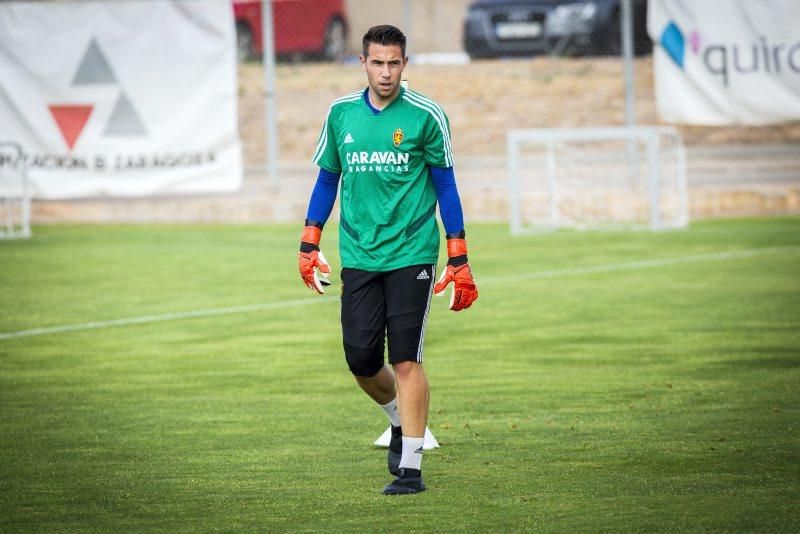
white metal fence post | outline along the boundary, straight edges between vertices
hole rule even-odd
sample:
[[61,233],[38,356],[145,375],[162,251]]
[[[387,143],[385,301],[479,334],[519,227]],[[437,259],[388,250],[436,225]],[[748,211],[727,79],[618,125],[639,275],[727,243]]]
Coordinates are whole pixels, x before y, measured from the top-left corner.
[[657,130],[653,130],[646,136],[647,142],[648,174],[649,193],[650,201],[650,224],[651,230],[657,230],[661,229],[660,197],[661,192],[659,150],[660,137]]
[[522,233],[520,206],[520,198],[521,194],[518,173],[519,175],[518,143],[513,133],[507,134],[507,149],[509,182],[509,206],[511,218],[511,233],[514,235]]
[[276,89],[275,48],[272,0],[262,0],[262,38],[263,50],[262,57],[265,80],[265,111],[266,133],[266,166],[271,185],[276,188],[279,184],[278,169],[278,139]]
[[625,104],[626,126],[634,126],[636,122],[634,82],[634,66],[633,59],[634,55],[633,40],[633,21],[631,0],[621,0],[621,15],[620,19],[621,29],[625,84]]
[[547,144],[546,155],[547,179],[547,184],[549,200],[549,205],[550,221],[554,229],[559,226],[559,204],[557,182],[556,149],[556,144],[554,140],[550,140]]

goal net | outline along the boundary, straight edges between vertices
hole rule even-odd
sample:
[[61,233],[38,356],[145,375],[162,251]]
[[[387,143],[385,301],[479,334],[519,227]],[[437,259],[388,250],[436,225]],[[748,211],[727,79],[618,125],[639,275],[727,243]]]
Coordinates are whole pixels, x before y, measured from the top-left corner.
[[686,190],[685,149],[678,131],[670,127],[609,127],[605,128],[571,128],[512,130],[507,133],[510,221],[511,232],[516,234],[548,228],[570,227],[584,229],[646,229],[657,230],[686,227],[689,221]]
[[0,239],[25,238],[31,236],[30,223],[30,194],[28,186],[26,170],[26,162],[22,149],[17,143],[7,142],[0,142]]

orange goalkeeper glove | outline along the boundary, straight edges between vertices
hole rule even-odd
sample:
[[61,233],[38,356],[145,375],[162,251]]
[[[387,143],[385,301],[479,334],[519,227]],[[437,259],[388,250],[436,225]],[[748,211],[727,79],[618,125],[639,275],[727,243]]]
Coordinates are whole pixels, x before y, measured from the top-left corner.
[[[319,244],[321,237],[321,228],[309,225],[304,228],[301,237],[299,257],[299,269],[302,280],[309,288],[321,294],[324,293],[324,286],[330,285],[328,278],[331,271],[329,266],[323,254],[319,248]],[[317,270],[322,275],[319,277]]]
[[434,294],[441,295],[450,283],[454,283],[451,295],[449,310],[458,311],[468,308],[478,297],[478,292],[468,263],[466,241],[462,238],[452,238],[447,240],[448,263],[444,271],[434,287]]

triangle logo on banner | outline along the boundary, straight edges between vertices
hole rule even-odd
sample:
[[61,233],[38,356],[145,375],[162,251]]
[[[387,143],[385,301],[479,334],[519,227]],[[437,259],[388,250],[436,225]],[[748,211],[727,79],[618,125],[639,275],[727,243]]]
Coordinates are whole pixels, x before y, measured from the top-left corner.
[[66,143],[71,151],[81,133],[93,109],[93,105],[49,105],[48,107]]
[[109,84],[117,82],[108,62],[94,38],[93,37],[81,62],[73,80],[72,85]]
[[104,135],[118,135],[122,136],[131,135],[146,135],[145,129],[136,111],[124,93],[122,91],[116,103],[104,132]]

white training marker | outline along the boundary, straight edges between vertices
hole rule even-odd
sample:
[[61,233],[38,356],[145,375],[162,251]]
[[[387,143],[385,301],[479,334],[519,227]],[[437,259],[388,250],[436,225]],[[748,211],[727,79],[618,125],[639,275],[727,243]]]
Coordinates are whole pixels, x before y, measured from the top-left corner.
[[[430,449],[440,448],[440,445],[430,430],[426,427],[424,438],[423,449],[429,450]],[[374,445],[381,447],[389,447],[391,436],[391,426],[375,441]]]

